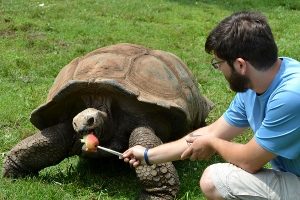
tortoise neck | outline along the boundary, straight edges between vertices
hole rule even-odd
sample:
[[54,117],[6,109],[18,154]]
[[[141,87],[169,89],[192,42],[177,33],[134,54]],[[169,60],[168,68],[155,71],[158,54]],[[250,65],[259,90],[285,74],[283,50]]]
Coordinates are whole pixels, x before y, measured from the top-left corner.
[[98,110],[102,111],[108,114],[110,113],[112,98],[106,95],[94,95],[90,94],[92,95],[85,95],[81,97],[87,109],[88,108],[94,108]]

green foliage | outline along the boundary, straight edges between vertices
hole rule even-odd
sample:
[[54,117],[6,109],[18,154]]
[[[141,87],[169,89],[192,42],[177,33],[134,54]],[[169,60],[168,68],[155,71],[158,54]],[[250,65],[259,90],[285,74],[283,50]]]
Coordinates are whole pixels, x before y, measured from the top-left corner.
[[[228,88],[227,84],[221,74],[211,69],[210,62],[211,56],[204,52],[204,42],[209,31],[222,19],[235,11],[242,10],[255,10],[263,12],[268,18],[278,45],[280,55],[293,57],[300,60],[300,46],[295,40],[299,39],[300,27],[299,22],[300,2],[292,0],[242,0],[198,0],[98,0],[87,0],[83,1],[73,0],[60,1],[56,0],[39,1],[33,0],[1,0],[0,5],[0,139],[1,164],[5,153],[20,140],[37,130],[28,122],[31,111],[46,100],[47,92],[59,70],[77,56],[81,56],[90,51],[100,47],[121,42],[136,43],[152,48],[169,51],[179,56],[190,68],[197,78],[201,92],[215,103],[215,107],[206,121],[210,123],[222,115],[234,95]],[[0,179],[0,199],[132,199],[137,195],[139,186],[132,171],[123,166],[118,170],[107,167],[100,167],[96,172],[82,164],[76,157],[64,161],[58,165],[44,169],[38,177],[16,180]],[[184,161],[176,162],[182,184],[178,200],[204,199],[198,187],[198,182],[202,171],[211,163],[222,161],[217,157],[208,162],[194,162]],[[237,140],[244,143],[252,136],[248,132]]]

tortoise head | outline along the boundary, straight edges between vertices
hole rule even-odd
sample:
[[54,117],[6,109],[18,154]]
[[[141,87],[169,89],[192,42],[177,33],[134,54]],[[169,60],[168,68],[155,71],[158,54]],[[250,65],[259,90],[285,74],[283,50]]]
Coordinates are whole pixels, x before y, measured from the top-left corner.
[[102,134],[105,123],[107,120],[107,115],[105,112],[98,110],[94,108],[87,108],[81,112],[76,115],[73,119],[73,127],[79,136],[81,138],[86,135],[92,133],[98,138],[98,141],[101,137],[101,133]]

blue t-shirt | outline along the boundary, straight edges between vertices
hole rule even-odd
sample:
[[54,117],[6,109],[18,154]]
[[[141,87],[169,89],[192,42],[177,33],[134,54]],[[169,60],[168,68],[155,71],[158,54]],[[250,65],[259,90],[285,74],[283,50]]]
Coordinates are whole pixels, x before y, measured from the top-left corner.
[[271,161],[272,167],[278,170],[290,172],[300,176],[300,62],[290,58],[283,57],[280,69],[269,87],[263,94],[257,95],[254,90],[249,89],[243,93],[238,93],[223,116],[228,123],[237,127],[248,127],[250,126],[254,133],[254,138],[259,145],[268,151],[277,155],[277,157]]

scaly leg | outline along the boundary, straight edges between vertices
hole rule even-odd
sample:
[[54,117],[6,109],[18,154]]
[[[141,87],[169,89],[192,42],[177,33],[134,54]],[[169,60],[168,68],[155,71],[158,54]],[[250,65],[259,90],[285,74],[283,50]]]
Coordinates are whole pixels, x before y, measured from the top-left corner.
[[[143,188],[139,198],[141,200],[170,200],[175,198],[179,190],[179,179],[176,170],[174,166],[171,162],[160,164],[156,164],[149,166],[145,165],[141,165],[136,168],[136,173],[141,183]],[[139,127],[134,130],[130,135],[129,144],[130,147],[137,145],[141,145],[145,147],[151,148],[162,144],[162,141],[157,137],[152,129],[147,127]]]
[[36,174],[43,168],[57,164],[65,158],[69,156],[70,152],[75,141],[75,133],[73,130],[71,123],[63,123],[48,128],[41,131],[33,135],[26,138],[20,142],[12,149],[8,153],[4,161],[3,170],[3,176],[15,178],[16,177],[22,177],[27,175]]

